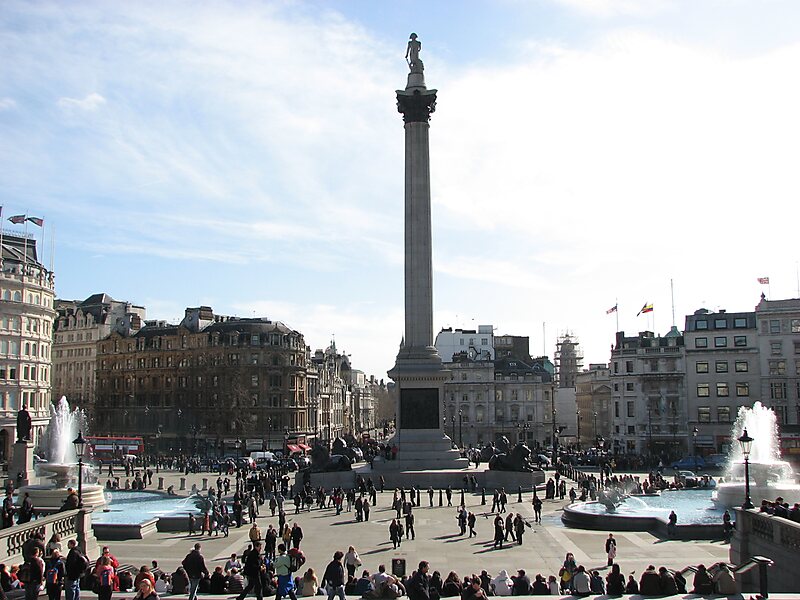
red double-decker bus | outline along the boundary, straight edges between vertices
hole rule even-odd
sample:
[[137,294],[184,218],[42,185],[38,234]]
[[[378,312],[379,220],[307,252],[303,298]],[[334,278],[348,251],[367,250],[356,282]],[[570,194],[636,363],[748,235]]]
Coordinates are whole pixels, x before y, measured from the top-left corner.
[[101,460],[121,460],[128,455],[137,456],[144,454],[144,441],[142,437],[100,436],[87,436],[86,440],[92,456],[96,459]]

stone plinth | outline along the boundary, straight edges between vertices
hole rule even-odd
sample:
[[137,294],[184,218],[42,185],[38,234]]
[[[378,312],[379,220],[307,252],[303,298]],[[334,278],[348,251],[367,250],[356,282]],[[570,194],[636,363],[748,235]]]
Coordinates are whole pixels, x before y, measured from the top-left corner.
[[29,441],[17,441],[13,447],[11,462],[9,466],[9,477],[13,484],[17,488],[31,484],[35,479],[35,473],[33,467],[33,443]]

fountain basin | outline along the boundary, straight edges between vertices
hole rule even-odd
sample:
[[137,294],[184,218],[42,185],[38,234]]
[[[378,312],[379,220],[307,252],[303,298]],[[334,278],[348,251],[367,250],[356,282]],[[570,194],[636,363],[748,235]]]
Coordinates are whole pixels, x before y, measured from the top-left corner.
[[[49,512],[58,511],[62,506],[68,495],[66,488],[55,488],[50,485],[29,485],[19,489],[16,503],[20,503],[26,492],[28,493],[35,509],[40,509]],[[91,507],[96,508],[104,505],[106,501],[102,486],[95,484],[82,485],[82,499],[84,507]]]

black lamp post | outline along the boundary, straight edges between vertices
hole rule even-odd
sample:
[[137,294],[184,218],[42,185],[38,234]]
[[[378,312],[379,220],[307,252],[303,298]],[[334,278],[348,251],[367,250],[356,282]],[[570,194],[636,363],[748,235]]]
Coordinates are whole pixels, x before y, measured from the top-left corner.
[[748,434],[745,428],[742,435],[738,440],[741,446],[745,467],[745,500],[742,506],[743,509],[753,509],[754,507],[750,495],[749,468],[749,456],[751,451],[753,440]]
[[552,411],[552,442],[554,454],[554,462],[558,454],[558,436],[556,422],[557,411],[554,408]]
[[452,429],[452,438],[454,444],[455,442],[455,421],[456,417],[455,415],[451,415]]
[[87,441],[82,437],[82,433],[79,431],[77,438],[73,442],[78,460],[78,466],[79,470],[78,475],[78,508],[82,507],[82,475],[83,457]]
[[594,432],[594,438],[596,439],[598,438],[597,427],[597,411],[593,412],[594,426],[593,430],[594,428],[593,434]]
[[581,436],[580,432],[581,422],[581,414],[580,409],[576,410],[577,433],[577,450],[580,451],[581,447]]
[[462,428],[463,418],[463,413],[462,409],[459,409],[458,413],[459,419],[459,448],[463,448]]

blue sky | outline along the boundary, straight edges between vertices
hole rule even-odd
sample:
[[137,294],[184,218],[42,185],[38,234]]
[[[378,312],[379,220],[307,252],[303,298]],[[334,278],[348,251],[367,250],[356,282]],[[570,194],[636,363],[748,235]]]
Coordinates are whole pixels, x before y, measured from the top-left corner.
[[[333,334],[357,367],[382,378],[392,365],[402,331],[402,266],[403,132],[393,94],[406,80],[405,43],[411,30],[421,36],[428,85],[439,89],[439,104],[431,122],[435,327],[493,324],[499,332],[531,336],[532,352],[552,354],[556,336],[568,330],[580,338],[587,362],[606,362],[616,322],[604,312],[619,300],[621,329],[666,331],[671,323],[670,279],[674,279],[676,320],[700,307],[750,310],[762,290],[755,277],[771,277],[771,298],[797,297],[797,229],[800,31],[800,4],[788,1],[522,0],[399,3],[338,0],[329,2],[4,2],[0,15],[0,179],[4,216],[23,213],[46,218],[45,261],[55,229],[57,292],[61,298],[83,298],[100,291],[147,306],[148,317],[178,321],[186,306],[209,305],[222,314],[269,316],[302,331],[311,348],[325,347]],[[646,301],[657,306],[652,319],[634,316]]]

